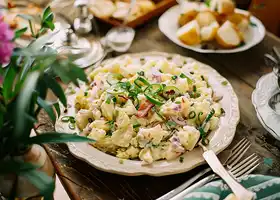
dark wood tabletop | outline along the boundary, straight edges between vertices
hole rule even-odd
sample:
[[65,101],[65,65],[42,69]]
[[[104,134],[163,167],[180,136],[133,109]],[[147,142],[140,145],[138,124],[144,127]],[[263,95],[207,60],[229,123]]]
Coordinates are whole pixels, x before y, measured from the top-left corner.
[[[159,31],[156,18],[155,20],[135,30],[137,31],[135,40],[129,52],[161,51],[162,52],[177,53],[186,56],[191,57],[209,65],[215,69],[231,83],[239,99],[239,103],[241,118],[236,133],[235,137],[231,146],[238,142],[241,138],[246,137],[250,140],[252,144],[249,153],[255,152],[270,162],[264,162],[255,172],[260,174],[280,176],[280,142],[275,140],[262,126],[257,118],[256,113],[251,101],[251,96],[258,80],[262,75],[271,72],[271,68],[266,67],[262,56],[266,53],[271,52],[273,46],[280,46],[280,39],[268,32],[265,38],[261,43],[249,50],[244,52],[233,54],[201,54],[180,47],[173,43]],[[143,176],[133,177],[129,177],[107,173],[98,170],[71,155],[65,144],[54,145],[47,145],[47,150],[51,158],[65,188],[71,198],[77,200],[81,199],[86,200],[113,200],[117,199],[130,200],[152,200],[157,198],[178,186],[198,172],[207,166],[201,166],[191,171],[181,174],[159,177]],[[42,128],[49,131],[54,129],[43,113],[40,120],[42,124]]]

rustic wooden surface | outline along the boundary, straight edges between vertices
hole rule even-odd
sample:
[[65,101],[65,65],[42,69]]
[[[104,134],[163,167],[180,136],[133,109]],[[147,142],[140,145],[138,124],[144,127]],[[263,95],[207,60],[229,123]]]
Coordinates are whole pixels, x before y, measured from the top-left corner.
[[[241,119],[232,145],[236,143],[243,137],[246,137],[253,143],[249,153],[255,152],[263,158],[271,158],[273,161],[273,165],[262,164],[255,172],[268,175],[280,176],[280,142],[275,140],[261,125],[257,118],[254,108],[251,102],[251,94],[255,87],[257,81],[262,75],[271,71],[270,68],[265,67],[263,59],[264,53],[270,52],[273,46],[280,46],[280,40],[274,36],[268,33],[263,42],[250,50],[245,52],[228,55],[222,54],[218,55],[210,54],[200,54],[182,48],[174,44],[165,37],[159,30],[157,24],[157,20],[155,20],[137,30],[137,34],[134,42],[129,52],[158,51],[176,53],[186,56],[192,57],[211,66],[229,80],[238,96],[240,104]],[[118,199],[131,200],[152,200],[162,195],[176,187],[206,166],[199,167],[189,172],[176,175],[161,177],[151,177],[147,176],[133,177],[128,177],[106,173],[98,170],[79,160],[70,154],[66,145],[62,144],[60,145],[51,145],[47,148],[63,184],[71,198],[77,200],[81,199],[86,200],[113,200]],[[53,126],[50,124],[48,119],[42,116],[41,121],[43,130],[53,130]]]

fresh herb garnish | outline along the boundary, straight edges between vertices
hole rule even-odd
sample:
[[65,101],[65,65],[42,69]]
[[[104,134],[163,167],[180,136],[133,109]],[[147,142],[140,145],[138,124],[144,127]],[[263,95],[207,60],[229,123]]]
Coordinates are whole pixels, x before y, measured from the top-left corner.
[[199,112],[198,115],[198,120],[201,124],[202,120],[200,118],[203,114],[203,112]]
[[184,60],[183,64],[185,64],[183,65],[187,64],[187,61]]
[[170,78],[173,80],[175,80],[179,77],[175,75]]
[[251,21],[250,20],[250,25],[254,27],[257,27],[257,25]]
[[190,74],[194,75],[193,74],[195,73],[191,71]]
[[167,60],[172,60],[173,58],[174,57],[171,56],[167,57]]
[[221,110],[221,114],[225,114],[225,111],[222,107]]
[[227,81],[225,81],[221,82],[221,84],[225,86],[229,83]]
[[205,5],[208,7],[210,7],[211,3],[211,0],[205,0]]
[[177,124],[174,122],[169,120],[169,121],[166,122],[166,126],[167,125],[172,128],[173,126],[174,128]]
[[139,124],[134,124],[133,127],[134,129],[140,127],[142,125],[138,123]]
[[205,81],[205,79],[203,75],[201,75],[202,82],[203,81]]
[[87,96],[88,94],[88,92],[86,90],[84,93],[84,96]]
[[181,104],[181,102],[179,101],[174,102],[177,104]]
[[196,116],[196,115],[195,111],[191,111],[188,115],[189,120],[190,119],[194,119]]
[[184,162],[184,157],[180,156],[182,157],[179,157],[179,162],[182,163]]
[[193,92],[197,92],[197,89],[195,85],[193,87]]
[[193,81],[191,81],[193,80],[184,74],[182,72],[179,76],[181,77],[179,78],[186,78],[188,83],[188,84],[192,84]]
[[200,133],[202,139],[202,143],[203,145],[207,145],[207,140],[209,144],[209,142],[206,137],[206,133],[205,133],[204,129],[207,123],[208,123],[215,113],[215,111],[216,110],[212,109],[209,114],[208,114],[206,118],[202,124],[198,129]]
[[119,162],[121,164],[125,163],[124,162],[124,160],[120,159]]
[[117,98],[114,96],[112,99],[112,100],[115,104],[117,102]]
[[110,104],[111,100],[111,97],[107,97],[106,101],[105,102],[106,104]]
[[243,40],[238,46],[239,47],[241,47],[245,45],[246,44]]
[[141,71],[136,73],[140,76],[144,76],[145,73],[143,72],[145,71]]

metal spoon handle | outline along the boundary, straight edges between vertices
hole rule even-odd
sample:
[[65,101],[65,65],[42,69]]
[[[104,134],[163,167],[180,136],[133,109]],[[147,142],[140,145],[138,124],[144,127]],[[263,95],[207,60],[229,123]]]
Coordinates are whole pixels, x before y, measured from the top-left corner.
[[122,26],[126,25],[128,21],[128,19],[131,14],[131,12],[135,5],[136,1],[137,0],[131,0],[128,11],[123,21]]

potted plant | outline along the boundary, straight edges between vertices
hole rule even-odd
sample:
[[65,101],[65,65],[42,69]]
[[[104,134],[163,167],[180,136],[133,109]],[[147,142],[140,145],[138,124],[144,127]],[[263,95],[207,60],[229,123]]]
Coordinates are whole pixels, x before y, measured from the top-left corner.
[[60,112],[58,102],[48,102],[46,99],[47,91],[50,90],[55,94],[63,105],[67,106],[67,101],[63,90],[56,80],[58,76],[63,82],[67,83],[71,82],[78,86],[78,79],[82,81],[88,81],[83,71],[70,60],[64,56],[58,55],[55,49],[46,46],[47,41],[57,33],[43,34],[49,29],[53,30],[54,26],[53,22],[54,16],[49,7],[44,10],[41,18],[41,27],[37,32],[32,29],[33,17],[24,15],[18,16],[24,18],[29,21],[31,31],[34,39],[26,48],[15,48],[14,41],[18,38],[27,30],[27,27],[13,33],[0,15],[0,193],[13,199],[16,197],[28,197],[36,195],[42,196],[46,199],[52,199],[52,195],[54,188],[53,169],[45,151],[40,145],[46,143],[82,142],[93,141],[83,137],[74,135],[59,133],[46,133],[31,137],[30,134],[32,130],[36,130],[37,117],[40,111],[43,109],[54,123]]

